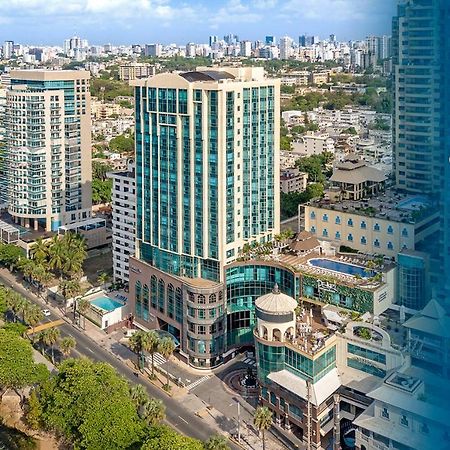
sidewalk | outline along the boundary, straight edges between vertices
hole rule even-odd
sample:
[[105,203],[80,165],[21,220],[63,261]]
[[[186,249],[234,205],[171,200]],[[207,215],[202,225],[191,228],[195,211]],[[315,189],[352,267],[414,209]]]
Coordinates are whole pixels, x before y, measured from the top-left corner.
[[[240,445],[243,449],[252,450],[262,450],[262,441],[253,426],[253,407],[237,394],[232,394],[228,391],[224,403],[224,396],[218,395],[216,399],[212,396],[214,401],[207,402],[196,394],[171,383],[172,388],[170,393],[172,397],[183,403],[186,408],[201,418],[212,428],[220,434],[224,434],[233,438],[236,443],[237,436],[237,421],[236,414],[227,412],[227,408],[232,402],[235,406],[237,397],[241,403],[240,432],[241,440]],[[19,291],[25,291],[43,306],[50,310],[54,314],[61,317],[69,324],[81,331],[93,341],[114,356],[124,364],[134,368],[136,360],[136,354],[120,342],[121,329],[109,335],[88,320],[82,322],[85,328],[73,324],[72,318],[69,311],[64,315],[60,308],[51,299],[47,303],[30,290],[24,287],[20,279],[5,269],[0,269],[0,274],[10,285]],[[174,364],[182,370],[197,376],[206,375],[211,377],[204,383],[224,384],[219,378],[220,373],[242,359],[238,358],[217,370],[205,372],[193,369],[174,358],[169,363]],[[266,433],[266,450],[282,450],[287,448],[276,440],[270,433]],[[155,371],[160,379],[165,382],[165,376]],[[197,391],[204,387],[207,391],[207,387],[202,384],[197,387]],[[228,390],[221,387],[224,393]]]

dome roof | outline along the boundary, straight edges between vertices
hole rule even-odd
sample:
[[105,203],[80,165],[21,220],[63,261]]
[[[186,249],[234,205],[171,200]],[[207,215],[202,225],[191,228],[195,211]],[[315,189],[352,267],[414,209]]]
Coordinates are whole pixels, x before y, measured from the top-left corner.
[[280,292],[277,283],[271,292],[260,297],[256,300],[255,305],[256,308],[267,313],[277,315],[285,314],[293,312],[298,305],[297,301],[293,298],[287,295]]

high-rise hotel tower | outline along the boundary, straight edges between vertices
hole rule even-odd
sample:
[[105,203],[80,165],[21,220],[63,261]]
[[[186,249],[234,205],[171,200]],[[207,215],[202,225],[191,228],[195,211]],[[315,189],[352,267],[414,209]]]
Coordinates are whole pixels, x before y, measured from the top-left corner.
[[90,217],[92,201],[91,188],[92,173],[91,162],[91,150],[89,72],[83,71],[70,71],[20,70],[11,72],[11,84],[6,94],[6,162],[8,170],[8,209],[15,221],[23,226],[56,231],[60,226],[80,221]]
[[266,79],[262,68],[210,68],[186,73],[166,73],[135,82],[136,120],[136,233],[137,237],[136,256],[130,260],[130,298],[134,299],[136,320],[144,326],[153,321],[179,338],[182,352],[193,365],[210,366],[220,362],[224,348],[226,305],[224,291],[224,267],[235,260],[246,244],[269,242],[279,229],[279,82]]

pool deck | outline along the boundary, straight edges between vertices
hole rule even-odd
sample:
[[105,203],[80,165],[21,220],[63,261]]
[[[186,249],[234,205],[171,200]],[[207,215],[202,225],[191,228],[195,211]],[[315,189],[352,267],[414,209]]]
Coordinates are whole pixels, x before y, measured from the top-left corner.
[[[351,275],[331,270],[313,266],[307,262],[311,259],[317,259],[319,258],[332,260],[365,268],[367,263],[371,258],[359,254],[331,256],[327,255],[321,255],[317,253],[311,253],[299,256],[291,253],[285,253],[280,255],[270,256],[271,260],[280,262],[281,264],[291,266],[297,271],[314,276],[331,277],[345,284],[371,290],[377,289],[381,284],[380,282],[372,281],[369,279],[361,279]],[[393,268],[394,264],[386,262],[378,268],[375,268],[374,271],[384,273]]]
[[[425,196],[411,195],[407,195],[390,190],[387,191],[375,197],[357,201],[351,200],[344,200],[337,202],[332,202],[323,199],[309,202],[309,206],[316,207],[349,213],[358,214],[363,216],[374,217],[381,219],[388,219],[395,222],[407,223],[414,224],[435,213],[429,200],[428,204],[424,204]],[[417,216],[417,212],[421,204],[425,207],[423,211],[423,215]],[[421,201],[416,202],[419,198]]]

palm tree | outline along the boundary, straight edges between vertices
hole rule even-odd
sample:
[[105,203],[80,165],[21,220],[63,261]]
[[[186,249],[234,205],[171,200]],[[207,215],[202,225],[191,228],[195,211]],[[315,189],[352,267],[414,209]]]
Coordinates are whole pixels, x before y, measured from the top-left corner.
[[98,283],[102,286],[104,286],[108,281],[110,277],[109,276],[106,272],[101,272],[103,273],[100,273],[97,279]]
[[155,425],[159,423],[165,419],[165,412],[166,408],[162,400],[151,398],[141,406],[139,413],[140,417],[144,420],[151,426]]
[[13,314],[13,319],[15,323],[18,316],[19,311],[23,308],[24,300],[22,296],[14,291],[10,290],[8,290],[6,302],[6,306],[10,309]]
[[[175,349],[175,344],[172,338],[168,337],[163,337],[159,342],[158,348],[158,352],[167,360],[169,360],[173,353]],[[169,389],[169,372],[166,370],[167,381],[166,388]]]
[[85,315],[88,310],[90,307],[90,302],[86,299],[82,298],[76,302],[76,309],[81,313],[79,314],[83,315],[83,329],[85,329]]
[[205,450],[230,450],[230,448],[227,443],[228,441],[226,437],[222,435],[218,434],[212,436],[206,441],[204,446]]
[[130,396],[132,400],[135,404],[137,409],[138,409],[143,405],[149,401],[149,398],[146,390],[144,386],[139,384],[137,384],[130,387]]
[[44,318],[44,315],[40,308],[36,305],[32,304],[31,303],[27,309],[26,309],[24,318],[26,323],[31,326],[32,330],[32,334],[34,334],[34,329],[37,324]]
[[37,264],[32,275],[32,276],[38,284],[38,292],[40,296],[41,294],[43,287],[44,287],[48,286],[51,281],[52,281],[53,277],[49,271],[41,264]]
[[81,290],[81,286],[78,280],[62,280],[59,285],[59,290],[64,298],[65,302],[64,303],[64,312],[66,307],[67,303],[67,300],[74,297],[79,294]]
[[30,249],[30,255],[31,259],[32,259],[39,263],[43,263],[46,262],[49,256],[49,246],[48,242],[43,239],[43,237],[39,237]]
[[146,348],[148,348],[148,339],[149,341],[148,333],[141,330],[139,330],[130,337],[129,341],[129,345],[132,351],[136,353],[138,357],[138,362],[137,366],[141,369],[141,359]]
[[265,450],[265,431],[269,429],[272,424],[272,413],[268,407],[264,406],[259,406],[256,410],[254,416],[254,424],[257,429],[262,433],[262,438],[263,450]]
[[52,239],[49,249],[49,264],[50,268],[59,272],[60,274],[64,265],[66,257],[65,254],[65,250],[62,239],[56,234]]
[[54,346],[57,342],[60,336],[60,332],[59,329],[55,328],[50,328],[40,333],[43,335],[41,339],[44,344],[51,347],[52,355],[52,361],[54,365]]
[[145,349],[145,350],[149,352],[151,356],[151,366],[152,373],[151,375],[153,379],[155,377],[154,370],[154,354],[158,352],[159,345],[160,341],[159,335],[157,334],[155,330],[152,330],[147,333],[147,345]]
[[76,341],[74,337],[70,336],[66,336],[68,337],[64,337],[61,341],[60,346],[61,351],[65,357],[68,357],[73,349],[74,349],[76,345]]

